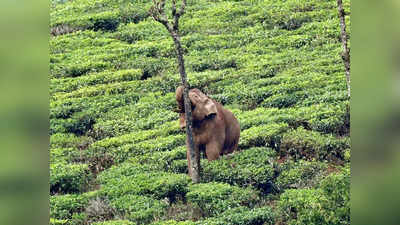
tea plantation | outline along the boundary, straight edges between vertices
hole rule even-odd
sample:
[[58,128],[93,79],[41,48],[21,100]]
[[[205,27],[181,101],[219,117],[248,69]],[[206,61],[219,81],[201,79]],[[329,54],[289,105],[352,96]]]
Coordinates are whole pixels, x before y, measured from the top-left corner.
[[[349,192],[350,174],[349,98],[347,97],[336,0],[188,0],[186,11],[180,25],[189,85],[200,89],[232,111],[240,121],[241,135],[238,152],[212,162],[202,159],[202,183],[192,184],[186,169],[185,133],[179,129],[178,114],[173,111],[176,107],[174,90],[180,83],[173,42],[165,28],[147,15],[152,1],[136,0],[51,0],[50,30],[50,224],[65,225],[89,224],[104,225],[158,224],[177,225],[207,224],[241,225],[282,224],[299,225],[350,224]],[[343,5],[349,16],[350,1],[346,0]]]

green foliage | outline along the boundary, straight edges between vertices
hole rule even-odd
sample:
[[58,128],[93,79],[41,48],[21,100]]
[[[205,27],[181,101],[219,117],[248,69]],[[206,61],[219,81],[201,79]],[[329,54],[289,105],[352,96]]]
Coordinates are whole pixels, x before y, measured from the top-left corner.
[[[69,1],[61,5],[56,5],[55,10],[52,11],[50,15],[50,26],[55,27],[59,25],[66,24],[78,29],[88,29],[112,31],[116,29],[120,22],[137,22],[144,19],[148,16],[146,9],[142,7],[138,7],[139,2],[132,2],[124,0],[105,0],[93,2],[85,0],[81,0],[77,1]],[[106,9],[110,8],[113,10],[107,11]]]
[[262,190],[267,192],[271,191],[272,185],[271,187],[275,174],[275,170],[273,165],[273,161],[276,155],[276,152],[268,148],[259,147],[257,148],[252,148],[246,149],[240,152],[236,152],[235,154],[226,156],[219,160],[208,162],[202,161],[203,170],[202,179],[207,182],[215,181],[228,183],[232,185],[247,186],[251,185],[261,189]]
[[205,215],[210,216],[214,216],[219,214],[230,208],[241,206],[253,207],[259,198],[257,191],[250,188],[243,189],[236,186],[232,186],[228,184],[222,183],[211,182],[209,183],[196,184],[189,187],[189,191],[186,195],[187,201],[197,206],[202,210]]
[[151,225],[196,225],[196,223],[191,221],[179,221],[170,220],[166,221],[162,221],[151,223]]
[[128,194],[115,199],[111,203],[112,206],[117,209],[118,212],[124,215],[126,219],[128,219],[136,224],[147,224],[155,219],[161,217],[164,213],[165,208],[166,209],[167,205],[165,202],[153,199],[148,197],[135,195],[130,195]]
[[137,69],[127,69],[129,70],[110,71],[106,71],[98,73],[90,74],[80,77],[74,78],[56,79],[52,79],[50,83],[50,91],[54,93],[57,92],[70,92],[89,86],[101,84],[105,84],[122,82],[126,82],[140,79],[142,75],[142,71]]
[[58,195],[50,196],[50,218],[56,218],[59,220],[63,220],[72,219],[73,215],[78,214],[84,211],[88,204],[89,200],[97,196],[99,194],[96,192],[89,192],[81,194],[74,194]]
[[134,225],[136,224],[128,220],[108,220],[110,221],[106,221],[93,223],[93,225]]
[[96,163],[104,159],[110,160],[114,163],[122,162],[129,158],[134,156],[147,154],[153,152],[158,152],[167,151],[181,145],[185,142],[185,136],[180,134],[167,137],[159,137],[142,141],[135,143],[130,143],[115,147],[108,148],[110,147],[96,146],[90,148],[85,152],[85,156],[90,162]]
[[157,22],[153,20],[148,20],[144,21],[140,22],[142,23],[137,23],[121,24],[118,28],[116,35],[116,38],[120,40],[125,41],[129,43],[134,43],[138,41],[145,40],[159,40],[166,37],[169,35],[167,30],[162,27],[162,25]]
[[144,195],[158,199],[167,198],[171,201],[175,201],[176,197],[185,195],[190,179],[186,174],[174,174],[162,172],[147,172],[151,170],[151,165],[147,169],[140,166],[132,165],[132,169],[127,163],[124,167],[120,168],[115,166],[104,172],[100,175],[98,179],[104,189],[101,190],[111,198],[116,198],[127,194],[140,195]]
[[326,177],[321,183],[320,187],[327,196],[330,201],[329,207],[333,210],[336,217],[334,221],[337,224],[346,224],[350,219],[350,170],[350,166],[346,166],[338,173],[333,173]]
[[315,189],[308,189],[288,190],[280,196],[279,207],[282,213],[283,220],[290,224],[348,224],[350,220],[350,189],[350,171],[348,167],[338,174],[331,174],[321,182],[321,188]]
[[68,224],[68,220],[62,220],[50,218],[50,220],[49,224],[52,225],[66,225]]
[[271,207],[265,207],[250,209],[246,207],[239,207],[227,210],[219,215],[215,217],[210,218],[203,221],[199,221],[197,224],[208,225],[245,225],[260,224],[271,225],[275,224],[274,214]]
[[344,150],[349,147],[349,139],[345,138],[340,139],[335,137],[332,135],[322,135],[317,132],[305,130],[304,128],[300,127],[295,130],[291,130],[283,135],[280,148],[281,154],[285,155],[289,155],[296,159],[304,158],[305,159],[316,159],[320,160],[329,159],[333,160],[338,159],[344,159]]
[[289,161],[282,164],[279,169],[280,173],[276,180],[276,186],[279,190],[307,188],[316,187],[319,183],[325,174],[327,168],[327,164],[316,161],[310,162],[301,160],[297,162]]
[[84,164],[67,164],[58,163],[50,165],[50,193],[76,193],[81,192],[87,189],[90,182],[92,178],[92,174],[89,170],[88,165]]
[[83,141],[82,139],[85,139],[85,137],[78,137],[75,135],[71,133],[57,133],[55,134],[50,136],[50,147],[53,148],[63,148],[76,147],[79,143]]
[[254,146],[266,146],[274,148],[277,148],[279,144],[282,137],[282,133],[288,129],[288,125],[285,123],[272,123],[272,124],[257,126],[244,130],[241,134],[239,145],[240,148],[244,148]]

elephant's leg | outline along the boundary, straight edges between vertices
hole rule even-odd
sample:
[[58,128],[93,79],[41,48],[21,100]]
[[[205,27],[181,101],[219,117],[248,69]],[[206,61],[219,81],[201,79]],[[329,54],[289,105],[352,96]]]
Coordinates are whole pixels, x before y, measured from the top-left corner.
[[235,142],[233,143],[229,146],[224,149],[224,154],[230,154],[237,150],[238,148],[238,139],[237,141],[233,141]]
[[210,141],[207,145],[206,143],[206,154],[207,158],[209,161],[214,160],[219,158],[220,154],[222,151],[222,145],[219,143],[215,141],[211,142]]

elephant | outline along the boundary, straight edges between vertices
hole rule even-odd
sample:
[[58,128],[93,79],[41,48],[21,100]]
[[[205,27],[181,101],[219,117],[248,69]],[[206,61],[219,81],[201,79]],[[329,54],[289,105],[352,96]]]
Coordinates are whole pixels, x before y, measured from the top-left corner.
[[[240,134],[240,125],[233,113],[226,109],[219,103],[212,99],[196,88],[194,88],[189,90],[189,98],[191,103],[192,109],[193,133],[195,148],[195,152],[199,160],[200,152],[204,152],[206,157],[209,161],[216,160],[222,155],[230,154],[237,150]],[[176,90],[176,99],[178,107],[180,129],[185,129],[186,125],[184,105],[183,95],[184,87],[180,85]],[[187,149],[188,170],[190,175],[190,158],[188,142],[186,139]]]

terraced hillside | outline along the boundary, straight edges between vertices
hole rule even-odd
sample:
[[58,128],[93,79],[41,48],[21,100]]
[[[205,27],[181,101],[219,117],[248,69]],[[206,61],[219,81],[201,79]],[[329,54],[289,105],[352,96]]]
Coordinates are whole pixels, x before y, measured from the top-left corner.
[[[349,104],[341,52],[339,20],[335,0],[189,0],[185,15],[181,19],[181,31],[189,82],[223,104],[235,114],[241,124],[240,152],[213,162],[202,160],[203,180],[201,184],[192,184],[186,173],[185,133],[179,129],[174,92],[180,80],[177,68],[173,43],[164,27],[151,19],[147,13],[152,1],[126,0],[51,0],[50,77],[50,210],[51,224],[95,224],[99,225],[156,224],[349,224],[349,187],[350,171]],[[345,0],[345,9],[349,13],[350,1]]]

